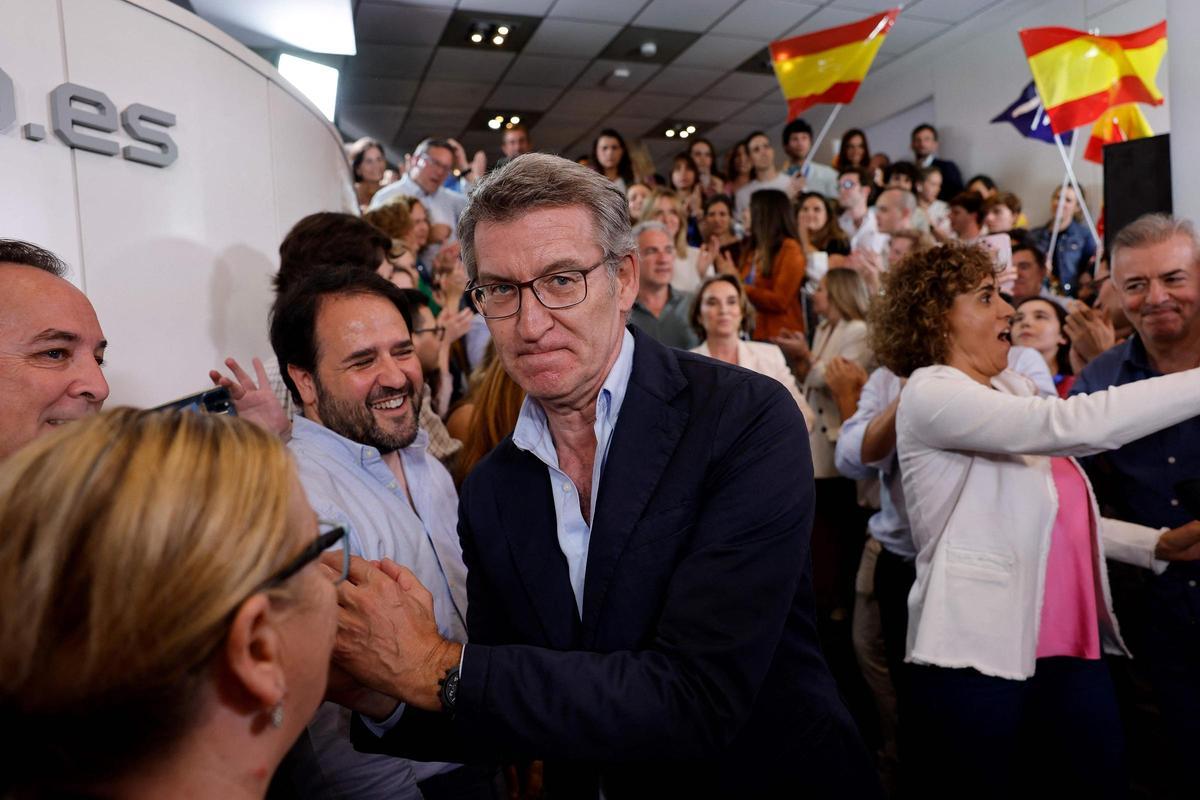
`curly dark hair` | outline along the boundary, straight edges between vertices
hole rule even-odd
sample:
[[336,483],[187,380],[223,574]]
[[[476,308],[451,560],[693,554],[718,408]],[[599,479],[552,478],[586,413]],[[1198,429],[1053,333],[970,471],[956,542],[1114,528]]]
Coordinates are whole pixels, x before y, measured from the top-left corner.
[[980,245],[949,244],[912,253],[883,275],[882,293],[872,305],[868,318],[871,347],[878,361],[900,377],[906,377],[919,368],[944,362],[948,348],[948,314],[957,296],[972,291],[986,278],[995,275],[995,265],[992,255]]

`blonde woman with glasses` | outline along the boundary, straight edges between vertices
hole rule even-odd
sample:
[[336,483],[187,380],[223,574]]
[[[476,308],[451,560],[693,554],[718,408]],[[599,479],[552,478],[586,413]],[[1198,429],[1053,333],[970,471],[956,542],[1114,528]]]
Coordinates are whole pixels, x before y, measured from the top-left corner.
[[325,693],[337,619],[336,572],[316,559],[344,534],[339,528],[321,533],[283,444],[266,432],[237,418],[117,409],[81,421],[32,443],[0,465],[0,639],[0,716],[7,759],[0,794],[16,796],[175,797],[263,798],[274,771],[313,714]]

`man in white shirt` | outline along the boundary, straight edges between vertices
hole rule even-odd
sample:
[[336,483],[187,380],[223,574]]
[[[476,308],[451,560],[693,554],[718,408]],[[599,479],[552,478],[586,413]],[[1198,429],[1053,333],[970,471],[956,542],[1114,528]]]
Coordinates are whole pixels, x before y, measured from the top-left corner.
[[792,178],[776,169],[775,152],[766,133],[758,131],[753,133],[747,138],[746,142],[753,168],[754,179],[737,191],[736,198],[736,209],[740,218],[749,211],[751,194],[763,189],[774,189],[783,191],[790,196],[795,194]]
[[457,220],[466,204],[466,196],[443,185],[454,167],[456,156],[454,148],[446,139],[424,139],[416,148],[409,169],[401,179],[380,189],[372,198],[369,208],[375,210],[400,195],[415,197],[425,206],[430,218],[429,243],[420,255],[430,263],[442,243],[455,240],[457,236]]
[[813,134],[811,126],[803,119],[798,118],[789,123],[783,130],[782,139],[787,161],[784,172],[792,178],[797,190],[816,192],[832,200],[838,196],[837,181],[837,173],[831,166],[811,161],[805,167],[804,162],[808,157],[813,145]]
[[875,210],[867,206],[871,190],[871,185],[864,170],[857,167],[845,167],[839,173],[839,201],[845,210],[838,220],[841,227],[850,238],[851,250],[867,250],[881,256],[886,250],[888,239],[887,235],[879,230]]

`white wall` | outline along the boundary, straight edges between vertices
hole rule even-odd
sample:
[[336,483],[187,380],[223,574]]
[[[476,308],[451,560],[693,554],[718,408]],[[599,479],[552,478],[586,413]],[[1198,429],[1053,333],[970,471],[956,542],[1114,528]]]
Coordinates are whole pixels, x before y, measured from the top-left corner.
[[[1023,138],[1009,125],[988,123],[1017,97],[1032,78],[1017,33],[1025,27],[1058,26],[1098,30],[1103,34],[1119,34],[1146,27],[1166,18],[1167,0],[1032,0],[997,5],[928,44],[907,54],[871,74],[860,89],[854,103],[843,109],[834,125],[836,135],[853,126],[866,129],[920,103],[932,101],[941,140],[941,155],[958,162],[964,177],[984,172],[1021,197],[1031,224],[1042,225],[1050,215],[1049,195],[1063,177],[1062,161],[1054,146]],[[1094,212],[1102,200],[1102,168],[1082,159],[1087,130],[1075,160],[1077,174]],[[1164,60],[1157,81],[1168,101],[1160,107],[1142,106],[1156,134],[1169,132],[1171,116],[1168,63]],[[1184,31],[1170,30],[1171,53],[1188,48]],[[820,157],[829,161],[833,156],[832,141],[822,148]],[[911,157],[911,153],[885,150],[893,159]],[[1177,1],[1196,16],[1195,2]],[[1185,76],[1197,74],[1190,61]],[[817,127],[817,114],[809,119]]]
[[[355,210],[350,174],[337,133],[318,111],[265,62],[210,25],[163,0],[0,0],[0,64],[16,86],[17,123],[0,131],[0,237],[26,239],[55,251],[74,267],[73,279],[89,294],[110,344],[106,371],[112,390],[110,404],[154,405],[207,386],[207,371],[231,354],[247,363],[252,355],[267,356],[266,316],[280,239],[300,217],[317,210]],[[180,149],[176,162],[162,169],[67,147],[49,131],[48,96],[64,80],[104,91],[120,109],[137,102],[175,113],[178,123],[168,131]],[[41,122],[48,128],[46,141],[30,142],[21,137],[22,123]],[[133,142],[122,132],[104,136],[128,145]]]
[[[1172,127],[1180,133],[1171,137],[1171,162],[1174,214],[1194,220],[1200,218],[1200,166],[1194,156],[1193,138],[1185,133],[1200,130],[1200,92],[1181,92],[1171,105],[1170,112]],[[1168,0],[1168,41],[1183,43],[1192,43],[1200,40],[1200,4],[1192,0]],[[1168,47],[1167,61],[1172,74],[1194,77],[1200,74],[1200,49],[1193,46]]]

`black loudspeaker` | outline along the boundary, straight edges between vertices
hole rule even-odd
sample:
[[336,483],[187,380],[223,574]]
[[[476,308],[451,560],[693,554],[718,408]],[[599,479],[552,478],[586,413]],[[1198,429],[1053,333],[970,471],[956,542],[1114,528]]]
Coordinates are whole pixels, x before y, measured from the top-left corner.
[[1173,213],[1171,180],[1169,134],[1161,135],[1108,145],[1103,148],[1104,164],[1104,237],[1110,243],[1121,229],[1146,213]]

